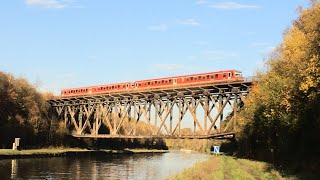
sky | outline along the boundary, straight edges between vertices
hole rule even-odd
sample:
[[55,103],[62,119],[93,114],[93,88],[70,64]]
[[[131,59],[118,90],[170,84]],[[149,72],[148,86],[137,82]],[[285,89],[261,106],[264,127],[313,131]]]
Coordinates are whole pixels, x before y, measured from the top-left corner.
[[308,7],[308,0],[218,0],[9,0],[1,2],[0,11],[0,70],[27,79],[41,91],[49,91],[58,96],[62,88],[78,87],[112,83],[133,81],[145,79],[232,69],[242,70],[244,76],[252,76],[259,69],[263,68],[263,64],[274,48],[281,43],[284,32],[298,16],[297,6]]

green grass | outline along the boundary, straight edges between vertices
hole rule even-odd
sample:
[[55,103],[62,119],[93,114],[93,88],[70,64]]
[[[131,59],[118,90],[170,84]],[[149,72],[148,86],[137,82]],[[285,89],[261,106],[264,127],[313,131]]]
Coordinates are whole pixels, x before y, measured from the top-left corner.
[[223,156],[212,156],[209,160],[195,164],[193,167],[186,169],[181,173],[169,178],[173,180],[196,179],[218,179],[216,180],[225,179],[239,180],[246,179],[244,180],[265,179],[279,179],[281,180],[286,178],[281,177],[280,173],[273,169],[269,164],[262,162],[246,160],[247,159],[238,159],[230,156],[226,156],[222,155]]

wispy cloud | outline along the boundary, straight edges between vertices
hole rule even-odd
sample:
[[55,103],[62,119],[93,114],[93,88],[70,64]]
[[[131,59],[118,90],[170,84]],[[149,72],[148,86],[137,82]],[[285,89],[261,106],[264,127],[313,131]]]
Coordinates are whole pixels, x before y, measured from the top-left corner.
[[156,25],[152,25],[147,27],[148,30],[151,31],[159,31],[163,32],[168,30],[168,26],[165,24],[160,24]]
[[77,0],[25,0],[25,3],[26,5],[40,8],[55,9],[62,9],[68,7],[79,8],[83,8],[83,6],[76,4]]
[[260,8],[260,6],[252,4],[242,4],[234,1],[220,2],[212,2],[205,0],[197,0],[196,3],[198,5],[203,5],[214,9],[225,10],[232,10],[249,9],[256,9]]
[[239,56],[238,53],[234,52],[221,51],[215,50],[206,50],[202,52],[203,57],[209,60],[227,60],[235,58]]
[[229,1],[231,2],[226,2],[212,3],[208,6],[215,9],[227,10],[231,10],[248,9],[255,9],[260,8],[260,6],[251,4],[242,4],[235,2],[233,2]]
[[25,0],[25,4],[31,6],[39,7],[44,8],[54,8],[58,9],[65,8],[66,6],[66,4],[60,1],[56,0]]
[[208,1],[206,0],[197,0],[196,3],[197,4],[201,5],[206,4],[208,4]]
[[200,24],[198,21],[193,18],[188,18],[190,19],[178,20],[178,24],[188,26],[199,26]]

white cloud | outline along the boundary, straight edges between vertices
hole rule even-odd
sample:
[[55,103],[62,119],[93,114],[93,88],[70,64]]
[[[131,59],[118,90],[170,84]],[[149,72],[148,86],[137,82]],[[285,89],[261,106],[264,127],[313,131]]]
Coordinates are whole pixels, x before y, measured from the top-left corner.
[[62,9],[67,7],[76,8],[83,8],[83,6],[76,4],[77,2],[77,0],[25,0],[25,4],[29,6],[37,7],[41,8],[54,9]]
[[179,24],[187,26],[199,26],[200,24],[198,21],[192,18],[188,18],[190,19],[178,20],[178,22]]
[[257,5],[246,4],[242,4],[235,2],[220,2],[218,3],[212,3],[208,6],[215,9],[227,10],[231,10],[248,9],[256,9],[261,7]]
[[54,8],[58,9],[65,8],[67,4],[62,2],[63,1],[53,0],[25,0],[25,4],[31,6],[39,7],[44,8]]
[[152,25],[147,27],[148,30],[151,31],[159,31],[163,32],[168,30],[168,26],[165,24],[161,24],[157,25]]
[[202,52],[203,57],[210,60],[227,60],[235,58],[239,56],[236,52],[216,51],[218,50],[206,50]]
[[196,3],[197,4],[201,5],[206,4],[209,2],[206,0],[197,0]]

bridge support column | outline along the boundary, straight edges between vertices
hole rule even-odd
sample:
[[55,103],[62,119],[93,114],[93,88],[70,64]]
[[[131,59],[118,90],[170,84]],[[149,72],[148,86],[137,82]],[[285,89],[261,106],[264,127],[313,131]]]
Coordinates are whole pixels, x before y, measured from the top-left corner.
[[[59,118],[64,119],[65,127],[70,130],[73,135],[79,137],[86,136],[98,137],[102,135],[110,137],[140,137],[143,135],[162,137],[170,137],[177,138],[182,137],[195,138],[200,136],[205,137],[215,134],[224,132],[227,130],[236,130],[238,123],[236,120],[237,112],[241,106],[242,99],[248,94],[248,88],[241,91],[239,89],[244,87],[241,82],[237,88],[233,89],[231,84],[197,87],[174,89],[170,88],[166,90],[150,90],[143,92],[116,93],[112,95],[108,94],[101,94],[91,97],[67,98],[60,100],[52,101],[51,103]],[[234,115],[231,121],[225,127],[224,114],[226,105],[231,107]],[[192,129],[187,136],[181,128],[185,128]],[[143,122],[143,126],[139,127],[137,126]],[[189,113],[189,112],[191,116],[184,116]],[[234,127],[228,129],[229,125]],[[203,118],[198,119],[203,114]]]

